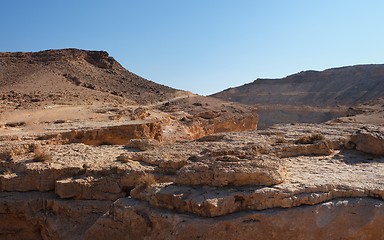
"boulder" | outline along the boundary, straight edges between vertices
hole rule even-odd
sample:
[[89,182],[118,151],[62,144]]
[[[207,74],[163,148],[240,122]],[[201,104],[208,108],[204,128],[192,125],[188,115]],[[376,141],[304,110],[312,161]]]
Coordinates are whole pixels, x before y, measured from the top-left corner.
[[356,149],[363,152],[376,155],[384,155],[384,127],[363,127],[354,133],[351,137],[351,141],[356,144]]

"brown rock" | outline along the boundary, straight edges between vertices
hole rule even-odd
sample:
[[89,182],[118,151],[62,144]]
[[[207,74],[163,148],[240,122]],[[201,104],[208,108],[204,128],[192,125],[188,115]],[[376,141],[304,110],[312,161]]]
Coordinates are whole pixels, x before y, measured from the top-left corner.
[[134,123],[125,125],[113,126],[106,127],[98,129],[82,130],[74,130],[70,132],[62,133],[60,137],[64,139],[68,142],[73,143],[84,143],[88,145],[102,145],[117,144],[122,145],[129,144],[130,140],[139,138],[150,139],[154,139],[160,141],[162,140],[162,128],[160,122],[148,122],[144,123]]
[[134,120],[140,119],[142,120],[150,116],[151,114],[145,109],[140,107],[136,109],[135,109],[132,115],[131,114],[131,119]]
[[[322,123],[337,118],[346,116],[350,113],[349,108],[354,107],[358,104],[368,103],[371,105],[371,101],[376,101],[379,97],[383,97],[384,87],[382,80],[384,76],[384,64],[369,64],[367,65],[348,66],[344,67],[328,69],[323,71],[304,71],[279,79],[258,79],[253,82],[236,87],[227,89],[211,96],[230,101],[257,106],[259,117],[259,127],[266,128],[275,124],[304,123]],[[376,122],[379,124],[383,124],[383,111],[380,116]],[[364,106],[364,112],[372,110],[372,106]],[[372,122],[371,120],[365,119],[366,122]]]
[[365,127],[359,130],[351,136],[351,140],[354,144],[355,142],[356,148],[357,150],[376,155],[384,155],[384,127],[374,127],[376,128],[369,127]]
[[292,157],[306,155],[329,155],[333,152],[329,145],[327,141],[321,141],[311,144],[299,145],[301,144],[285,144],[280,147],[277,148],[278,155],[281,157]]
[[221,115],[218,112],[214,111],[205,111],[200,113],[199,112],[198,116],[205,119],[212,119],[217,117]]
[[267,158],[241,159],[232,155],[224,155],[215,158],[202,160],[190,164],[183,167],[176,172],[176,177],[175,181],[177,184],[190,185],[224,186],[229,185],[263,185],[268,186],[280,183],[284,181],[286,173],[281,161],[277,158]]
[[97,220],[95,224],[86,232],[86,239],[123,239],[127,237],[137,239],[237,239],[281,239],[296,240],[319,239],[381,239],[384,233],[382,226],[384,222],[384,206],[380,200],[363,198],[347,199],[340,199],[313,206],[309,206],[301,208],[280,209],[261,211],[249,211],[216,218],[198,218],[150,207],[145,202],[124,198],[115,202],[110,212]]
[[114,178],[113,176],[103,177],[96,178],[92,176],[77,178],[70,178],[56,181],[55,190],[56,194],[61,198],[87,199],[108,200],[115,200],[125,196],[125,194],[122,190],[121,186],[119,185],[119,181],[117,177]]
[[107,211],[111,201],[71,200],[73,201],[60,200],[51,193],[32,192],[22,193],[13,192],[7,193],[2,192],[0,196],[0,235],[2,239],[84,239],[86,230],[101,216]]

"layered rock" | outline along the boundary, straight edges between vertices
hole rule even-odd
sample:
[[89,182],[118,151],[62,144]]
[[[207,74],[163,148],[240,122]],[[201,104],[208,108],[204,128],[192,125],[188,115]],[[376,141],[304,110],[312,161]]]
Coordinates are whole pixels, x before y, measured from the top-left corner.
[[85,201],[79,201],[73,200],[69,202],[58,198],[53,193],[31,192],[24,193],[14,192],[2,192],[0,195],[0,239],[84,239],[86,230],[92,226],[98,218],[102,216],[108,209],[112,202],[106,201],[91,200]]
[[114,203],[109,213],[100,218],[96,222],[86,233],[87,239],[107,239],[111,238],[124,239],[132,238],[137,239],[258,239],[284,239],[293,240],[316,239],[381,239],[384,232],[382,225],[384,221],[384,207],[381,200],[361,198],[343,199],[342,198],[314,206],[309,206],[298,208],[266,210],[262,211],[248,211],[217,218],[208,218],[196,217],[185,214],[177,214],[152,207],[145,202],[129,199],[120,199]]
[[369,128],[365,127],[361,129],[360,129],[355,133],[351,136],[351,141],[356,145],[356,149],[364,152],[376,155],[384,155],[384,127],[371,127]]
[[[258,120],[258,115],[255,108],[247,106],[234,104],[234,103],[220,101],[214,98],[204,97],[194,95],[186,98],[181,98],[158,105],[157,109],[165,112],[171,114],[174,121],[178,123],[179,127],[178,128],[166,127],[168,135],[168,139],[172,139],[172,137],[179,136],[184,139],[197,139],[211,134],[225,132],[236,132],[254,130],[257,128]],[[180,136],[184,132],[184,136]]]
[[[201,238],[216,239],[226,237],[233,239],[242,239],[253,236],[260,239],[276,239],[284,236],[288,239],[348,238],[358,239],[364,236],[368,239],[379,239],[384,232],[380,226],[384,223],[383,201],[384,197],[384,160],[382,156],[373,156],[357,149],[349,140],[362,125],[338,124],[318,125],[284,125],[261,131],[218,134],[207,136],[197,140],[163,144],[152,139],[131,140],[128,145],[88,145],[81,143],[66,143],[49,140],[2,141],[0,145],[2,152],[19,149],[11,153],[12,158],[1,161],[0,183],[1,187],[0,199],[3,203],[0,212],[6,221],[21,223],[15,229],[3,224],[0,231],[5,237],[64,239],[101,239],[111,238],[124,239],[188,239]],[[41,144],[41,149],[52,156],[48,161],[37,161],[31,144]]]
[[121,145],[125,145],[129,144],[130,140],[135,139],[153,139],[158,141],[162,141],[162,128],[160,122],[143,122],[141,123],[132,123],[124,125],[112,126],[105,127],[98,129],[73,130],[69,132],[62,133],[60,137],[64,140],[71,143],[77,142],[86,144],[91,145],[103,145],[110,144]]
[[[353,111],[357,104],[362,104],[371,105],[371,102],[383,97],[384,86],[383,82],[384,72],[384,64],[371,64],[369,65],[361,65],[351,66],[329,69],[322,71],[304,71],[279,79],[258,79],[250,83],[239,86],[234,88],[230,88],[212,95],[214,97],[235,102],[258,106],[260,118],[259,125],[260,129],[268,127],[274,124],[289,123],[322,123],[336,118],[348,116],[365,112],[372,107],[366,106],[357,111]],[[383,114],[381,112],[381,119],[373,121],[369,119],[360,122],[375,122],[382,124],[382,118]]]

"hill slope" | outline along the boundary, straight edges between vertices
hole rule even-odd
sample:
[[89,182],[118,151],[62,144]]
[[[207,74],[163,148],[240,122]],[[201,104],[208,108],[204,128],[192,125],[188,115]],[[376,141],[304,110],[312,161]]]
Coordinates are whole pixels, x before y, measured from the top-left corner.
[[[87,129],[91,129],[90,135],[100,136],[99,130],[107,128],[115,133],[109,135],[115,135],[116,128],[122,131],[118,126],[135,126],[148,130],[147,124],[160,128],[151,127],[149,131],[155,131],[156,138],[171,141],[185,139],[193,139],[218,132],[252,130],[256,128],[258,118],[252,107],[197,95],[184,91],[178,90],[152,82],[130,72],[123,67],[105,52],[101,51],[89,51],[74,49],[65,49],[61,50],[50,50],[33,53],[0,53],[0,135],[43,134],[50,132],[54,134]],[[98,142],[111,142],[115,141],[102,139]],[[138,130],[133,132],[132,136],[137,137]]]
[[323,71],[306,71],[291,75],[281,79],[258,79],[251,83],[239,87],[227,89],[211,96],[223,99],[248,104],[256,104],[259,108],[260,122],[260,126],[268,126],[275,123],[298,122],[322,122],[336,117],[345,116],[348,108],[376,99],[384,95],[384,65],[360,65],[330,69]]
[[12,91],[16,99],[21,98],[27,99],[32,97],[36,101],[58,101],[71,103],[75,102],[84,103],[99,102],[128,101],[135,102],[139,104],[158,102],[173,98],[182,92],[147,80],[126,70],[106,52],[100,51],[89,51],[74,49],[65,49],[61,50],[51,50],[35,52],[0,53],[0,93]]
[[282,79],[258,79],[251,83],[239,87],[228,89],[213,95],[220,98],[239,102],[247,104],[287,104],[292,105],[301,104],[313,106],[333,106],[337,104],[348,106],[368,101],[382,96],[384,91],[384,65],[359,65],[355,66],[330,69],[323,71],[306,71],[286,77]]

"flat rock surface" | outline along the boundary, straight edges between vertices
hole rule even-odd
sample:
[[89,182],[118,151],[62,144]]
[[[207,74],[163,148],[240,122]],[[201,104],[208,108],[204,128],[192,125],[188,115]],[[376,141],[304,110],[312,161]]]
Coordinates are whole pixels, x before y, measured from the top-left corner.
[[[154,206],[204,216],[220,216],[249,209],[259,210],[280,207],[287,208],[304,205],[313,205],[340,197],[371,197],[384,199],[384,156],[371,155],[353,148],[350,138],[362,125],[339,124],[305,125],[285,125],[277,126],[268,130],[250,132],[218,134],[205,137],[194,141],[178,142],[170,144],[147,141],[133,141],[132,146],[140,146],[140,148],[118,145],[107,145],[95,146],[78,143],[64,144],[51,140],[7,141],[0,144],[4,152],[13,148],[12,158],[3,160],[1,164],[2,174],[0,180],[2,191],[54,191],[63,198],[113,200],[130,195],[135,198],[147,201]],[[50,155],[50,159],[44,162],[36,160],[31,148],[35,144],[40,144],[43,151]],[[323,139],[304,144],[302,139],[310,139],[314,135]],[[320,146],[324,151],[317,151]]]

